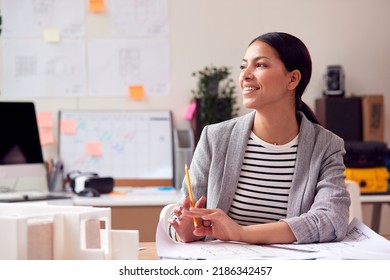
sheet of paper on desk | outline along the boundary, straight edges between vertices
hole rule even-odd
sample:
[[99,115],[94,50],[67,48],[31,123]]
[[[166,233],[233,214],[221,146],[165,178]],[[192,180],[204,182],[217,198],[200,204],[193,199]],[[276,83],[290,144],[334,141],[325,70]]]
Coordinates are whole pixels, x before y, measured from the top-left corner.
[[284,248],[277,248],[269,246],[250,245],[243,243],[226,242],[218,241],[212,241],[206,242],[202,241],[190,243],[184,243],[176,242],[169,237],[164,227],[163,223],[160,222],[157,229],[156,240],[156,245],[157,253],[160,258],[173,259],[246,259],[310,259],[322,257],[322,253],[311,250],[304,250]]
[[310,250],[315,250],[325,252],[328,256],[328,258],[335,259],[390,259],[390,241],[389,241],[375,232],[356,218],[351,221],[347,231],[347,235],[343,241],[338,242],[296,245],[297,244],[279,245],[280,246],[291,248],[302,248]]
[[168,235],[162,223],[160,222],[157,229],[156,244],[158,255],[162,258],[187,259],[390,259],[390,242],[377,234],[355,218],[349,226],[347,237],[341,242],[310,244],[279,244],[270,246],[250,245],[241,243],[225,242],[217,241],[207,242],[179,243],[172,240]]

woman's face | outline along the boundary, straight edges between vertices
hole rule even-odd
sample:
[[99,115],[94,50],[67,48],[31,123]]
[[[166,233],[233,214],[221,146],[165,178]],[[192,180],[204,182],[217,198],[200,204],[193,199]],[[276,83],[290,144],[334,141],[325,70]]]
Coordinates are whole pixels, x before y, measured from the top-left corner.
[[276,51],[269,45],[260,41],[255,41],[249,46],[241,63],[241,72],[239,77],[239,81],[243,96],[243,103],[245,107],[258,110],[268,108],[272,109],[282,108],[287,104],[291,104],[291,98],[294,98],[294,92],[291,91],[290,87],[293,72],[288,72],[279,57]]

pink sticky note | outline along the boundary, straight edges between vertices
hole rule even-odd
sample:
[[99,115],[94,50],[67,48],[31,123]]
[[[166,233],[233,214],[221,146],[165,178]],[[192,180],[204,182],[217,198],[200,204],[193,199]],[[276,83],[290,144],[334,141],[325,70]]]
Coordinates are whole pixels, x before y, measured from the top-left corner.
[[87,154],[91,156],[102,156],[102,143],[98,141],[89,141],[91,142],[87,142],[86,145]]
[[52,144],[56,143],[55,142],[55,141],[52,129],[43,129],[39,131],[40,141],[41,145],[44,146]]
[[37,112],[37,123],[39,128],[53,128],[53,122],[54,124],[53,117],[53,113],[51,112]]
[[185,119],[190,120],[192,120],[194,116],[196,109],[196,102],[192,102],[188,107],[185,115]]
[[60,132],[63,134],[76,134],[77,130],[76,129],[77,123],[75,119],[62,119],[60,123]]

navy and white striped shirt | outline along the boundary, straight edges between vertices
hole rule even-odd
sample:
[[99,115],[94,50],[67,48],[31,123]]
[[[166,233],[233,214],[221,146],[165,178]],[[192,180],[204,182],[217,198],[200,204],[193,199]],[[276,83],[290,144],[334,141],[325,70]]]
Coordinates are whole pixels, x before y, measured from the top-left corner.
[[298,136],[288,143],[284,145],[276,145],[270,144],[260,139],[252,132],[249,138],[242,166],[238,184],[228,215],[239,224],[243,225],[258,224],[278,221],[286,217],[287,209],[287,203],[292,181],[296,160],[298,143]]

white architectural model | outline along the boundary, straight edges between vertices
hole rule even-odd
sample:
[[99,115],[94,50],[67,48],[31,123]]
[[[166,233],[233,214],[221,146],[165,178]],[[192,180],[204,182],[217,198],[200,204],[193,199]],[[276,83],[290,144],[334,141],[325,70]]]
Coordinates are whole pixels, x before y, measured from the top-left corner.
[[[32,204],[28,205],[0,203],[0,259],[18,260],[16,259],[27,260],[37,259],[46,260],[50,259],[59,260],[106,259],[115,259],[119,256],[138,256],[138,231],[130,230],[111,230],[111,208],[71,206],[37,205]],[[127,239],[137,239],[127,243],[135,244],[130,248],[120,248],[120,242],[116,242],[115,235],[123,239],[124,234]],[[123,250],[128,250],[124,254]]]

